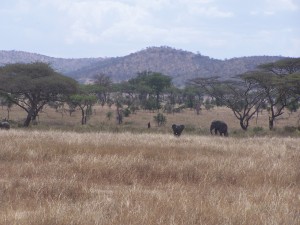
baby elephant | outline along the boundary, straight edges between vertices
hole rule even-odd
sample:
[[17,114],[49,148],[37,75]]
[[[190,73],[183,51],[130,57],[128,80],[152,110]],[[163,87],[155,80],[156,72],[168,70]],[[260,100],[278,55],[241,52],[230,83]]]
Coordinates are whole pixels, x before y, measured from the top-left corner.
[[179,125],[173,124],[172,126],[173,132],[175,136],[180,136],[185,127],[184,125]]
[[1,121],[0,124],[0,129],[8,129],[6,130],[10,129],[10,125],[9,122],[5,121]]
[[220,121],[216,120],[211,123],[210,130],[211,134],[213,134],[212,131],[214,130],[216,136],[219,131],[220,136],[221,135],[228,136],[228,127],[226,123],[222,121]]

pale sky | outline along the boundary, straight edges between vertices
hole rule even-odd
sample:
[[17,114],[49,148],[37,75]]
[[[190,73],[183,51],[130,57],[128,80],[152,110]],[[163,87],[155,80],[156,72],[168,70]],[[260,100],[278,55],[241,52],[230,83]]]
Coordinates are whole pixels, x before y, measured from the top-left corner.
[[110,57],[123,56],[153,46],[166,46],[198,53],[212,58],[221,59],[245,56],[253,56],[262,55],[300,57],[300,0],[164,0],[0,0],[0,50],[17,50],[43,54],[48,56],[68,58],[95,57]]

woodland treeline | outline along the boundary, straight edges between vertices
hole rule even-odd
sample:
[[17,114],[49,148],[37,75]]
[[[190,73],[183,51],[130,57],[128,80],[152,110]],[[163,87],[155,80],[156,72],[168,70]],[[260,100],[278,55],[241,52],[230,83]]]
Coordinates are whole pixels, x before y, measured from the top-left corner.
[[15,104],[25,111],[27,115],[22,125],[27,128],[38,116],[44,106],[48,105],[56,109],[61,107],[66,108],[71,115],[78,108],[81,112],[81,124],[85,124],[92,115],[92,109],[95,104],[107,105],[116,107],[118,124],[122,123],[123,117],[140,110],[150,110],[158,113],[156,119],[159,125],[163,123],[165,113],[180,113],[183,108],[192,108],[199,114],[201,109],[209,109],[220,106],[227,106],[235,116],[243,130],[247,130],[251,118],[263,110],[267,110],[269,114],[269,128],[273,129],[275,120],[287,110],[294,112],[298,111],[300,96],[300,58],[286,58],[275,62],[260,65],[256,69],[230,78],[226,80],[220,77],[198,77],[189,80],[183,88],[179,88],[174,85],[171,77],[158,72],[145,71],[126,81],[118,83],[113,83],[111,77],[106,74],[94,74],[91,84],[80,84],[76,81],[57,72],[48,64],[40,62],[25,64],[20,63],[7,65],[0,68],[0,102],[3,107],[7,107],[8,117],[10,108]]

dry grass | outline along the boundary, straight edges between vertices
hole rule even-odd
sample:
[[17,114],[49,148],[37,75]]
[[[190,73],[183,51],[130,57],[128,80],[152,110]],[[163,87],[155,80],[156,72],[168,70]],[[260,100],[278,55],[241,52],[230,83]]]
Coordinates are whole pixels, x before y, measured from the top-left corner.
[[[184,124],[186,127],[183,134],[206,135],[210,135],[209,131],[210,123],[216,119],[223,120],[229,125],[229,135],[235,137],[270,136],[289,136],[300,137],[300,131],[296,129],[296,132],[284,132],[284,126],[296,127],[300,125],[300,115],[298,112],[291,115],[285,113],[275,121],[275,131],[270,132],[268,129],[268,113],[265,111],[259,115],[258,119],[254,118],[250,121],[250,125],[247,132],[243,132],[240,127],[239,122],[228,108],[220,107],[213,109],[209,111],[205,110],[201,111],[200,115],[196,115],[195,111],[186,108],[182,113],[170,114],[163,114],[167,117],[167,122],[165,126],[159,127],[155,124],[153,117],[158,113],[140,110],[135,114],[132,114],[128,117],[124,117],[123,125],[117,125],[115,117],[116,115],[115,108],[102,107],[98,105],[93,106],[94,112],[87,125],[83,126],[81,124],[81,112],[79,111],[74,112],[71,117],[66,113],[54,112],[56,111],[48,106],[39,114],[39,121],[38,125],[32,125],[30,128],[42,130],[57,130],[83,132],[97,132],[101,131],[114,132],[124,132],[128,131],[136,133],[171,133],[171,126],[173,123],[180,124]],[[10,119],[12,122],[12,129],[18,129],[18,123],[22,124],[26,114],[18,107],[16,106],[12,108],[10,115]],[[7,118],[7,112],[5,108],[0,108],[0,120],[3,118]],[[113,116],[110,121],[106,116],[107,112],[112,112]],[[261,132],[252,132],[255,127],[263,128]],[[149,121],[150,121],[152,126],[150,130],[146,128]]]
[[166,134],[98,133],[78,133],[72,132],[16,130],[12,129],[8,131],[0,131],[0,224],[12,225],[17,224],[43,225],[64,224],[122,224],[126,225],[175,224],[191,225],[196,224],[284,224],[295,225],[300,223],[300,138],[231,138],[209,137],[193,135],[184,135],[179,138]]

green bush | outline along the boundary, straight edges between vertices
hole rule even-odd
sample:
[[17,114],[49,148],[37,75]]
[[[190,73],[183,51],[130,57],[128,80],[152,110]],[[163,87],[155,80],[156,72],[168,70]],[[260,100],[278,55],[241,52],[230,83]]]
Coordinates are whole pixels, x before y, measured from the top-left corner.
[[254,127],[253,130],[254,133],[258,133],[264,131],[263,127]]
[[185,125],[185,131],[191,133],[196,133],[198,130],[196,126],[192,124],[189,124]]
[[109,120],[112,118],[113,114],[114,113],[110,111],[106,113],[106,116],[108,119]]
[[296,131],[298,128],[294,126],[285,126],[284,129],[285,132],[292,133],[296,132]]
[[130,113],[131,115],[131,110],[128,108],[126,108],[126,110],[125,108],[123,112],[125,117],[129,117]]
[[158,125],[159,126],[164,125],[167,121],[166,117],[161,113],[158,113],[155,117],[154,115],[154,120]]

